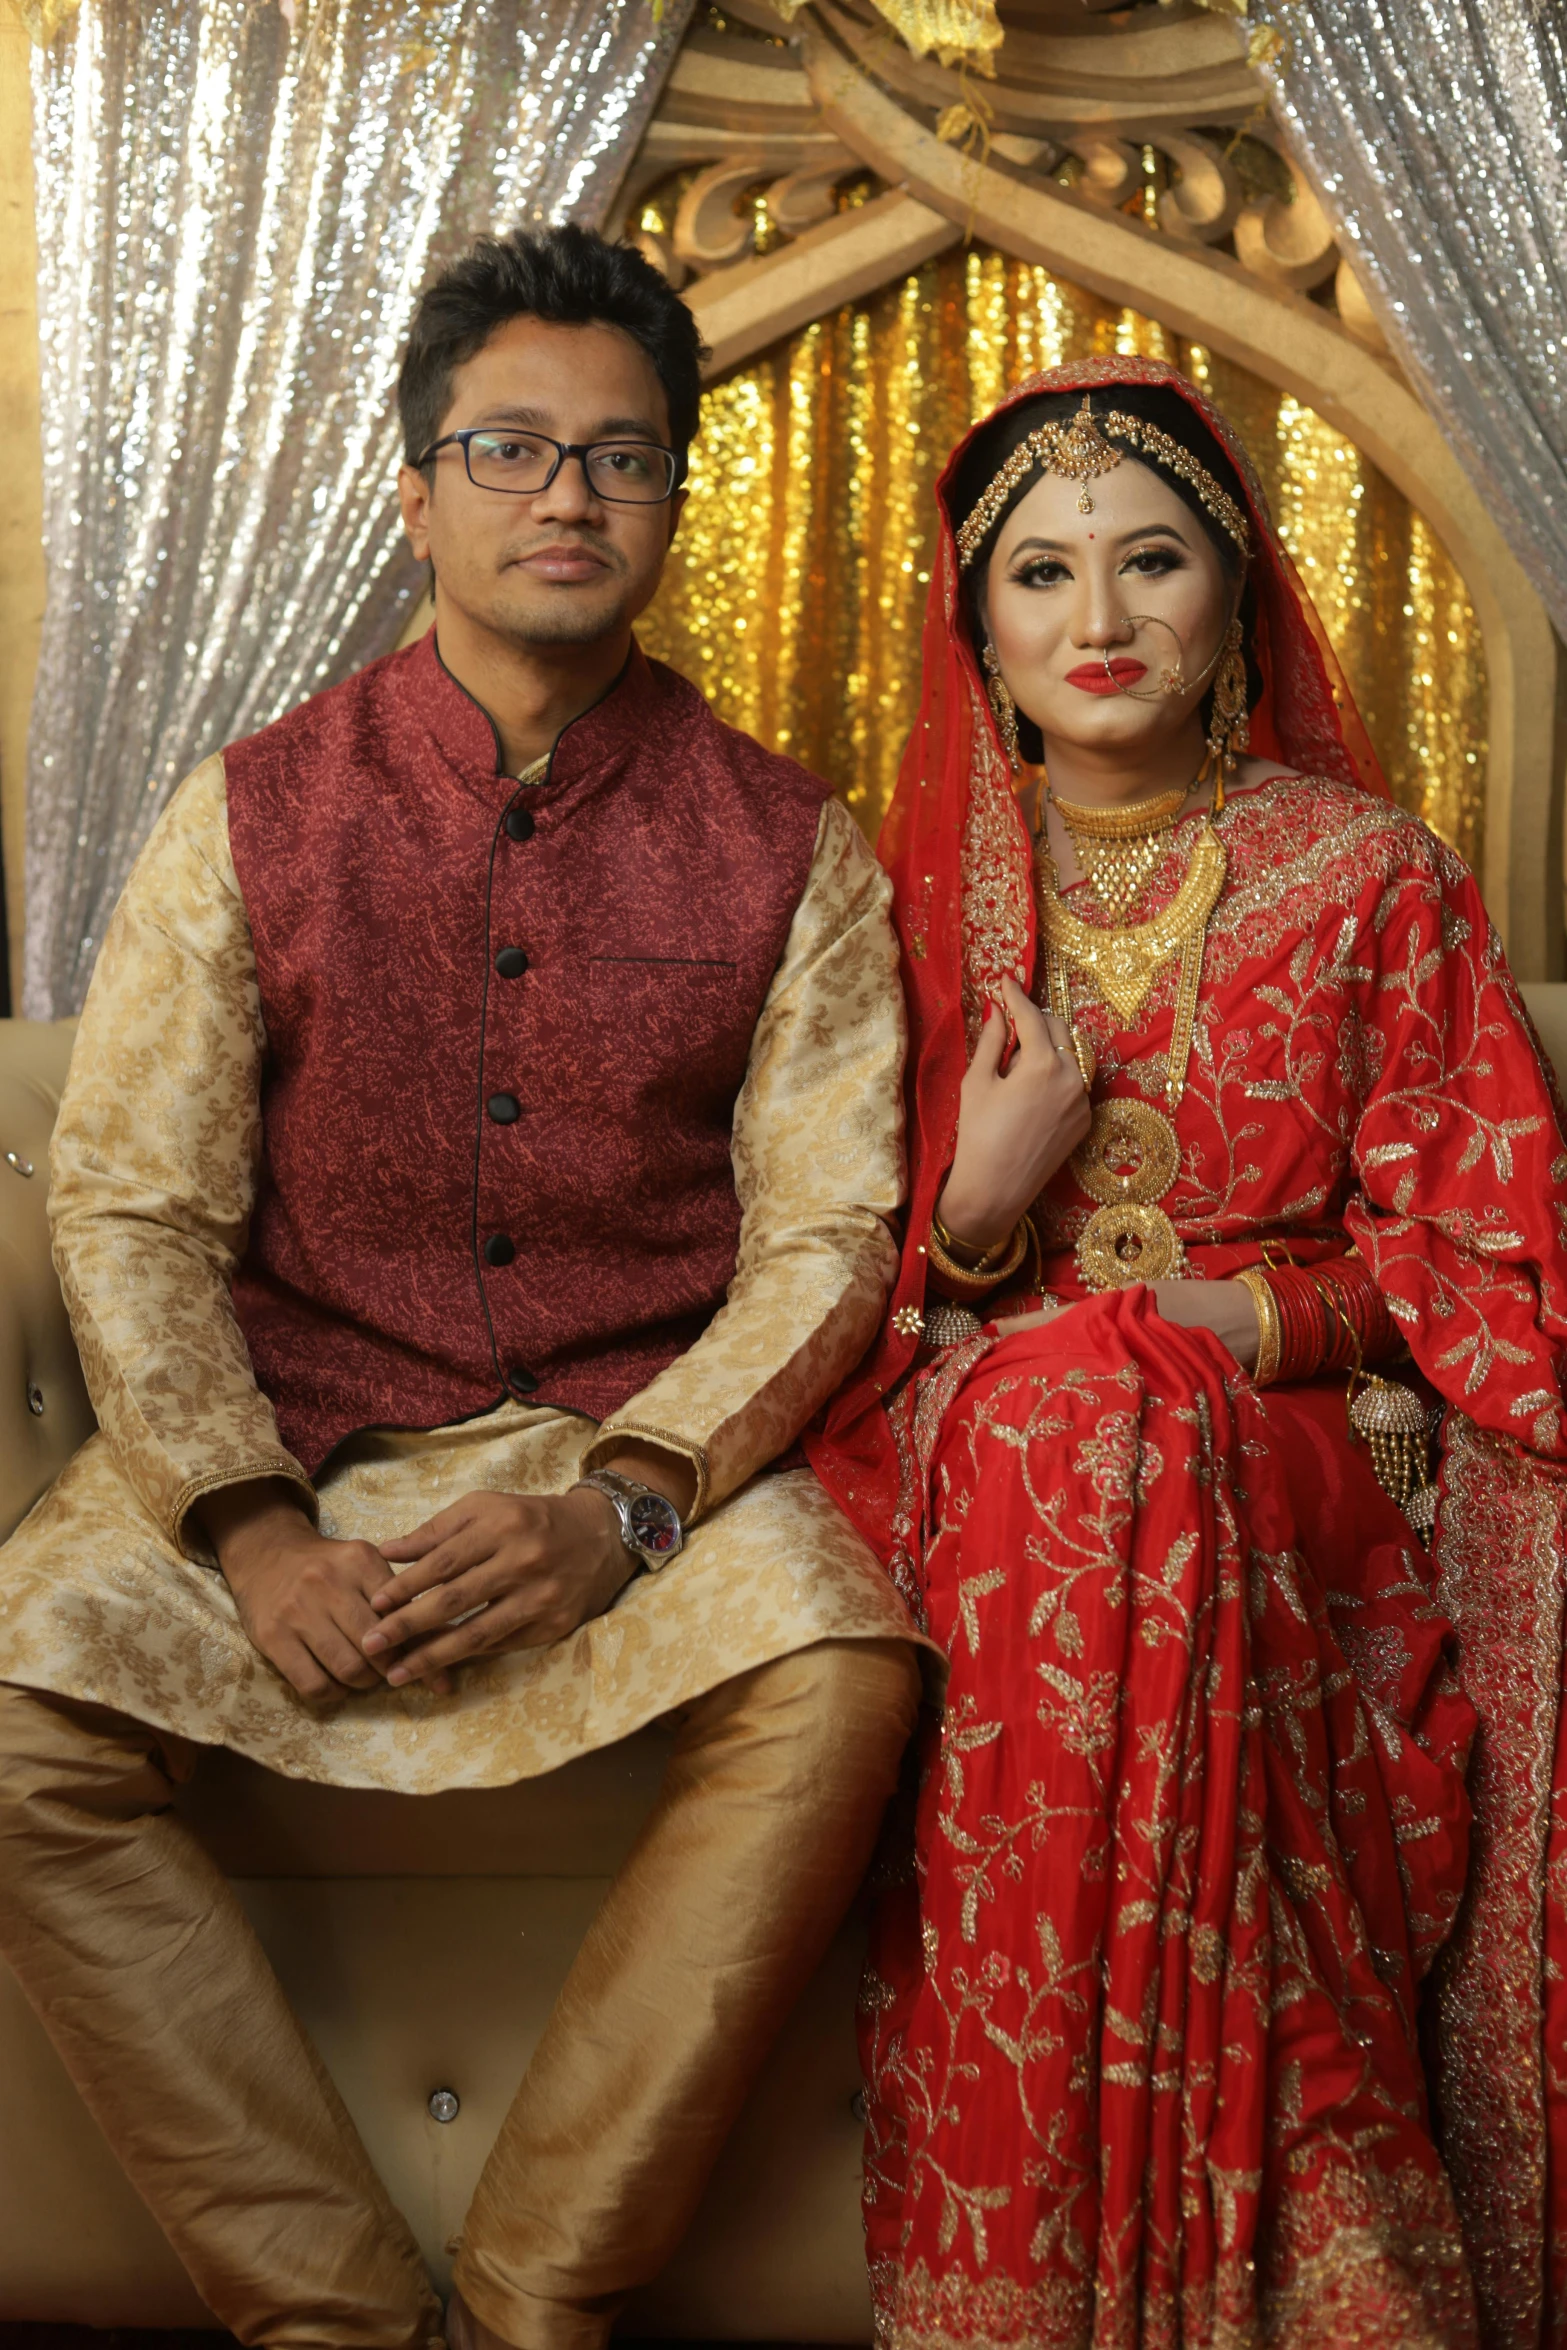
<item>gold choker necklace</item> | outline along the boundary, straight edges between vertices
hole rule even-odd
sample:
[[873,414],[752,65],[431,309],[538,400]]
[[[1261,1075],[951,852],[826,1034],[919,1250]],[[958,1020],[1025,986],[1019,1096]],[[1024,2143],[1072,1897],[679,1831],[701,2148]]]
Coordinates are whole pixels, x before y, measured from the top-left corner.
[[1092,806],[1064,801],[1046,785],[1046,796],[1059,812],[1092,895],[1112,922],[1127,923],[1152,879],[1188,794],[1184,788],[1174,788],[1129,805]]

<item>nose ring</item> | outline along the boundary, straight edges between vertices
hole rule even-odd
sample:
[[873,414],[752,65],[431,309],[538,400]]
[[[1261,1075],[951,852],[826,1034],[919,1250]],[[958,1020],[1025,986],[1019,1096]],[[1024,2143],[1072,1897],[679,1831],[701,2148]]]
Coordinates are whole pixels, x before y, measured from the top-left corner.
[[1176,648],[1174,666],[1161,669],[1156,688],[1140,690],[1122,684],[1115,678],[1111,663],[1111,648],[1105,647],[1102,659],[1107,676],[1117,692],[1128,698],[1153,700],[1168,695],[1178,695],[1186,690],[1183,663],[1185,645],[1173,625],[1156,615],[1128,615],[1129,643],[1141,626],[1153,626],[1165,629],[1173,638]]

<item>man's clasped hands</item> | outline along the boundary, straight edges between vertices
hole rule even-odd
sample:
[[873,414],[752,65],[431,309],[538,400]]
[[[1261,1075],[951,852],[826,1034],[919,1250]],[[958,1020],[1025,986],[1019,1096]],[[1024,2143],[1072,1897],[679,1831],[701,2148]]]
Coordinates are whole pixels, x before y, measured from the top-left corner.
[[[637,1568],[609,1499],[591,1486],[544,1498],[481,1490],[470,1493],[404,1536],[381,1543],[335,1539],[316,1531],[295,1486],[278,1479],[219,1490],[202,1503],[202,1518],[249,1638],[303,1698],[319,1702],[384,1682],[398,1688],[418,1681],[439,1695],[451,1692],[453,1667],[476,1657],[555,1643],[607,1609]],[[693,1500],[693,1474],[671,1456],[629,1446],[610,1465],[664,1492],[684,1514]]]

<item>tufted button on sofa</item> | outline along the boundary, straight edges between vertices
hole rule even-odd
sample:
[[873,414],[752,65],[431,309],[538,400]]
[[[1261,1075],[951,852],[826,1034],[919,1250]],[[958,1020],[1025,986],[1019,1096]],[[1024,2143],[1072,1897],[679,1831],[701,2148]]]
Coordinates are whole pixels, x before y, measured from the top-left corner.
[[[289,1781],[224,1752],[208,1756],[180,1805],[228,1875],[443,2289],[470,2191],[583,1932],[654,1799],[668,1744],[656,1728],[530,1783],[419,1799]],[[854,2005],[865,1923],[859,1916],[841,1934],[769,2060],[680,2254],[623,2320],[629,2334],[851,2343],[871,2338],[858,2205],[860,2145]],[[213,2323],[81,2103],[9,1972],[0,1964],[0,2320],[196,2328]],[[49,1137],[68,1060],[72,1026],[0,1021],[0,1538],[12,1529],[95,1425],[50,1259],[46,1220]]]

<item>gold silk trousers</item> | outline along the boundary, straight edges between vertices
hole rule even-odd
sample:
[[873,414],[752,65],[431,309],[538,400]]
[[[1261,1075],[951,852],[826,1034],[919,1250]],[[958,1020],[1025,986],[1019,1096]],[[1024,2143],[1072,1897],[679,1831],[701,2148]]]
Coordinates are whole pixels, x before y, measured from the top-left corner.
[[[723,1683],[682,1709],[662,1794],[583,1944],[478,2185],[457,2264],[457,2285],[478,2318],[521,2350],[597,2350],[626,2291],[656,2274],[678,2242],[763,2055],[830,1939],[864,1871],[919,1700],[919,1670],[903,1640],[824,1642]],[[110,2142],[218,2319],[243,2342],[312,2350],[416,2350],[439,2342],[441,2317],[408,2229],[372,2170],[339,2097],[292,2013],[228,1885],[170,1803],[199,1750],[116,1712],[11,1686],[0,1687],[0,1943]]]

